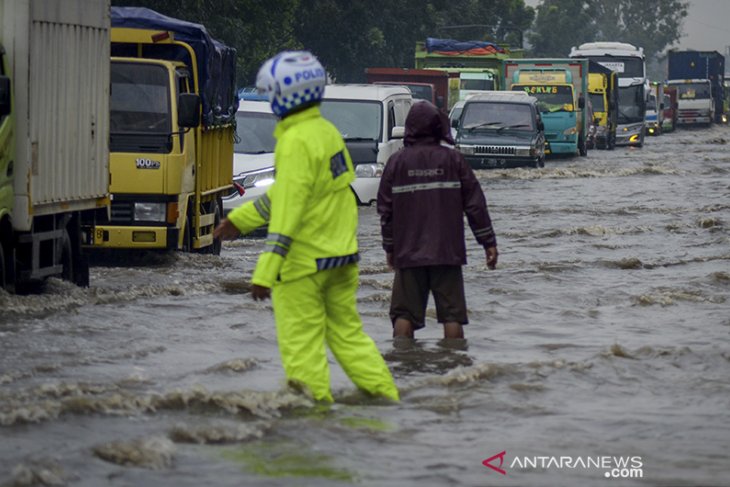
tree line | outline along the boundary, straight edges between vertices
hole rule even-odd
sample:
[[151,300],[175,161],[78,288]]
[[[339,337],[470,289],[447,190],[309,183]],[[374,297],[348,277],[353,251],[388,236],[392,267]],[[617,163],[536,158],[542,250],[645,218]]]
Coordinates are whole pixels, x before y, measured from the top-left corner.
[[623,0],[543,0],[535,7],[529,6],[522,0],[161,0],[111,0],[114,6],[145,6],[165,15],[204,25],[213,37],[237,49],[237,76],[239,86],[252,85],[261,62],[284,49],[308,49],[317,56],[337,82],[364,82],[366,66],[413,67],[415,42],[431,37],[465,40],[486,40],[515,48],[524,46],[528,57],[567,57],[571,47],[585,42],[607,40],[626,42],[643,47],[649,60],[658,58],[662,52],[680,39],[683,19],[687,16],[688,2],[684,0],[657,0],[648,1]]

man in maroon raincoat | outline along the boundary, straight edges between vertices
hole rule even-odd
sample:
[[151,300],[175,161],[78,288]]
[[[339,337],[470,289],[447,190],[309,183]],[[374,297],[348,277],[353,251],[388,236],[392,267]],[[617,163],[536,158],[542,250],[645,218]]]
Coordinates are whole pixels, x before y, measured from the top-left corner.
[[394,337],[414,338],[414,331],[425,326],[425,315],[429,294],[433,293],[438,321],[444,325],[444,338],[464,338],[463,325],[468,323],[462,271],[462,266],[466,264],[466,251],[464,227],[464,213],[477,242],[485,248],[487,267],[492,270],[496,267],[498,255],[496,240],[483,191],[473,171],[460,152],[441,143],[453,144],[448,117],[428,101],[414,103],[406,119],[404,148],[391,156],[386,165],[380,184],[377,201],[377,210],[381,218],[382,240],[388,263],[395,271],[390,311]]

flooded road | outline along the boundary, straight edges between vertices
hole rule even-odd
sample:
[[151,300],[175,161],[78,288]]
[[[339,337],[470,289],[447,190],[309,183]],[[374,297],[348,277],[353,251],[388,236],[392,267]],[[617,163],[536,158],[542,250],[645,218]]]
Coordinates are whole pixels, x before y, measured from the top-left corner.
[[392,343],[388,312],[392,275],[385,265],[375,208],[360,209],[361,281],[359,304],[365,327],[387,359],[403,397],[397,406],[360,397],[334,361],[331,374],[337,403],[325,408],[285,389],[270,304],[252,302],[246,285],[263,241],[249,238],[225,244],[221,256],[174,254],[136,256],[130,264],[93,266],[90,289],[82,289],[53,279],[42,296],[13,296],[0,292],[0,485],[149,486],[549,486],[728,486],[730,478],[730,126],[702,130],[682,130],[647,140],[642,150],[591,151],[588,157],[548,161],[545,168],[481,171],[478,175],[485,189],[499,243],[500,263],[496,271],[487,271],[482,250],[468,234],[469,263],[464,270],[470,321],[466,344],[444,343],[432,308],[425,327],[411,346]]

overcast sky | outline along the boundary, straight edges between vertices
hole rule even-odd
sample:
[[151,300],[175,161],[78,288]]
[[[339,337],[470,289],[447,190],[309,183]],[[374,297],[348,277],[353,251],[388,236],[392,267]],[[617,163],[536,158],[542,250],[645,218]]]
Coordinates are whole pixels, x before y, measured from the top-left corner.
[[[683,36],[676,47],[683,49],[708,50],[715,50],[723,54],[730,45],[730,0],[689,0],[688,16],[684,19],[683,30]],[[539,4],[541,0],[525,0],[526,4],[532,6]]]

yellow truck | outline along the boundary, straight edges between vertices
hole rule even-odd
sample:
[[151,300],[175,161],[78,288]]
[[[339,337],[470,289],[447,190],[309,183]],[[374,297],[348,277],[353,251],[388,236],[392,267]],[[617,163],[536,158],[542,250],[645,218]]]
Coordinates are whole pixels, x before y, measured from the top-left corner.
[[211,234],[223,215],[222,198],[232,189],[232,168],[236,113],[238,102],[235,78],[235,50],[212,39],[203,26],[168,17],[145,8],[111,7],[110,174],[111,212],[96,212],[94,219],[83,222],[90,228],[88,246],[94,249],[166,249],[220,253],[220,242]]
[[588,93],[592,115],[591,126],[589,130],[588,147],[592,148],[612,150],[615,148],[616,140],[618,96],[618,78],[616,72],[593,61],[589,61]]

